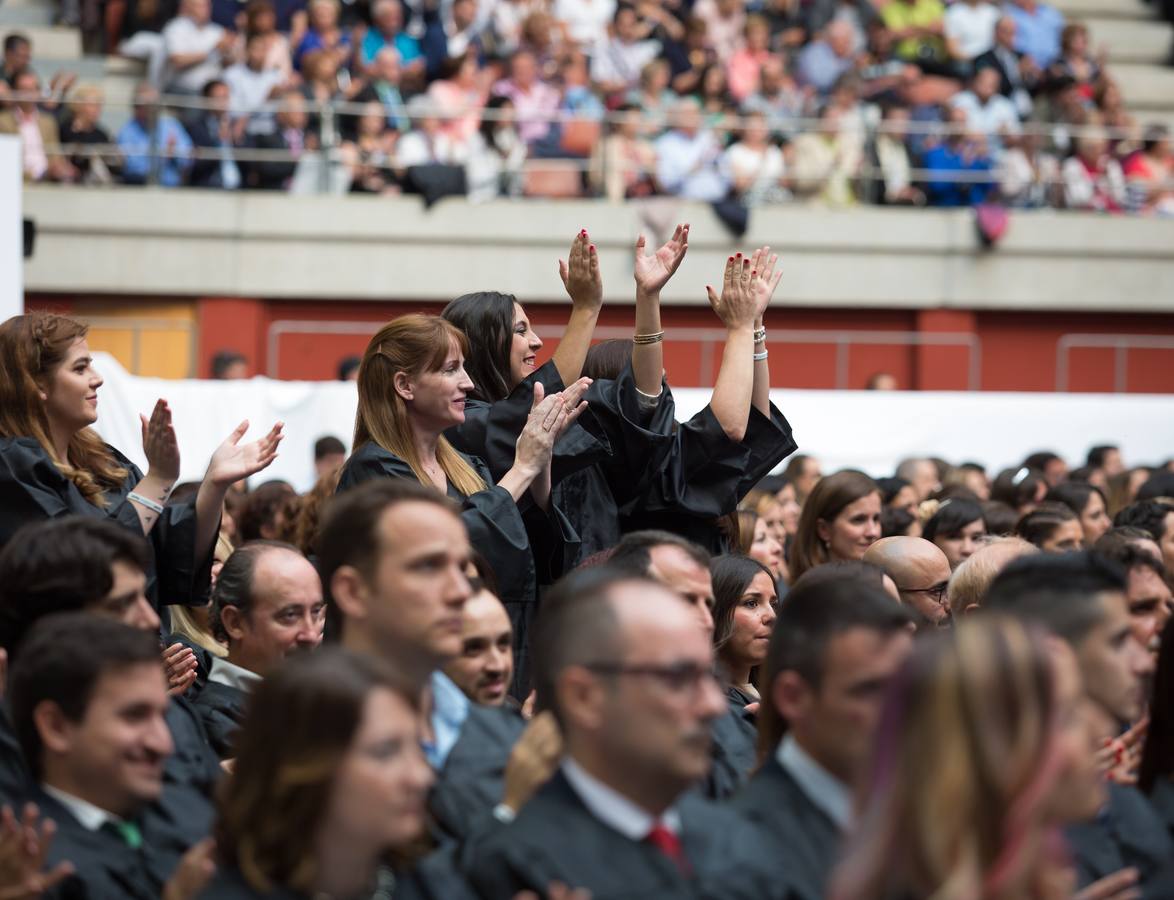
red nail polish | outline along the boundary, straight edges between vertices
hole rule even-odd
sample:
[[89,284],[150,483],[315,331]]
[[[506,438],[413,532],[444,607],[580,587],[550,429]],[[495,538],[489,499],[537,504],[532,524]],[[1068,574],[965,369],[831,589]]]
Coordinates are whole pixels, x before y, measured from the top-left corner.
[[735,257],[731,256],[729,257],[728,258],[728,262],[731,262],[735,259],[733,258]]
[[756,275],[756,271],[754,270],[752,270],[751,275],[754,276]]
[[742,256],[742,254],[740,252],[736,254],[736,257],[740,259]]

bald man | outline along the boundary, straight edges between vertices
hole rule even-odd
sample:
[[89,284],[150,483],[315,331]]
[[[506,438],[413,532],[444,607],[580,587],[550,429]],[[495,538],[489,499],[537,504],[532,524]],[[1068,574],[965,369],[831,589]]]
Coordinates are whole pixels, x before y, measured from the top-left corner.
[[880,567],[896,584],[901,603],[913,612],[919,628],[928,626],[947,627],[951,624],[951,614],[947,594],[951,571],[947,557],[935,544],[922,538],[895,536],[878,540],[865,552],[864,561]]
[[951,611],[961,615],[966,615],[980,608],[984,596],[994,578],[1013,560],[1022,556],[1041,552],[1033,544],[1019,537],[1010,536],[995,539],[981,547],[959,565],[950,578],[948,595]]

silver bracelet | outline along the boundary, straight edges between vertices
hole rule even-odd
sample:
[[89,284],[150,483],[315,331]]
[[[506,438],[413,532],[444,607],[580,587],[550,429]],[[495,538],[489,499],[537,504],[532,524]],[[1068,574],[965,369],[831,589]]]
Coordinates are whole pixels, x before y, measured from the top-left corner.
[[767,334],[765,327],[764,326],[753,331],[753,339],[754,343],[765,343]]
[[160,516],[164,511],[165,507],[151,499],[136,492],[131,492],[127,495],[128,499],[139,504],[149,510]]
[[762,350],[764,351],[753,353],[753,361],[764,361],[768,359],[769,353],[767,350]]

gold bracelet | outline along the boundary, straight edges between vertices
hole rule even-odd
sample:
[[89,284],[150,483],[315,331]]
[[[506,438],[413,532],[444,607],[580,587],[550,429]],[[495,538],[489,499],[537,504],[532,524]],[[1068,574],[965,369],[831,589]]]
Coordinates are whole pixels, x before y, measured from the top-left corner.
[[664,340],[664,330],[652,334],[644,335],[634,335],[633,339],[633,343],[637,345],[648,345],[658,343]]

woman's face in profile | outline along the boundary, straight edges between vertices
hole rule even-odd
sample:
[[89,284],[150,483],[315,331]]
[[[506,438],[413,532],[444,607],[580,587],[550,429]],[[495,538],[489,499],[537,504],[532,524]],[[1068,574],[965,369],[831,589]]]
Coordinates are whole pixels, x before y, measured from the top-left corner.
[[533,328],[520,304],[514,303],[513,330],[509,356],[511,389],[537,369],[536,353],[543,345]]

